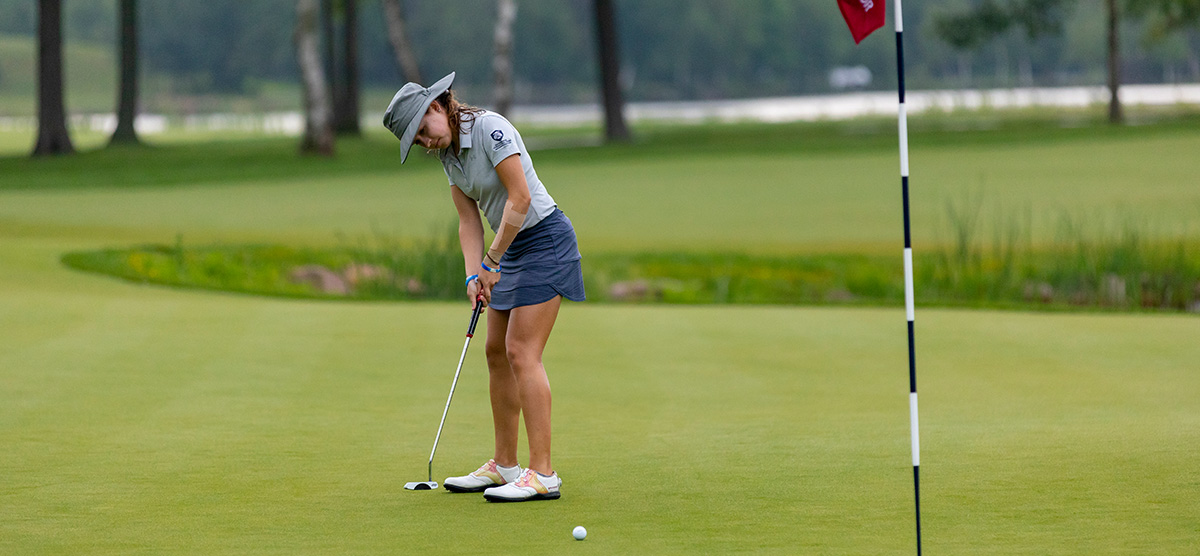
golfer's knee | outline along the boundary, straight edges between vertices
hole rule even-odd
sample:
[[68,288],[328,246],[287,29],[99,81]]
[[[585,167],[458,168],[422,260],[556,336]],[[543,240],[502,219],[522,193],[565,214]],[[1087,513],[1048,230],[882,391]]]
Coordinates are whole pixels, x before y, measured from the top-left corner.
[[538,350],[526,343],[517,341],[509,341],[506,345],[507,358],[510,365],[515,373],[519,374],[526,370],[537,368],[541,363],[541,354]]
[[505,344],[502,342],[488,342],[485,346],[485,355],[490,369],[494,371],[507,368],[509,360]]

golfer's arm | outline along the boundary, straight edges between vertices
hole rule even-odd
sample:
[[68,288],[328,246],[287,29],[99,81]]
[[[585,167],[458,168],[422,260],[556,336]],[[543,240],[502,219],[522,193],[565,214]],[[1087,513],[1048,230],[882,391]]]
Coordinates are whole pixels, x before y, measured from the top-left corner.
[[500,180],[509,195],[503,212],[502,223],[487,253],[492,262],[498,263],[501,258],[518,233],[523,224],[531,203],[531,197],[519,155],[514,154],[501,161],[495,168]]
[[456,186],[451,186],[452,196],[459,218],[458,232],[464,260],[465,276],[478,274],[483,253],[484,233],[478,205]]

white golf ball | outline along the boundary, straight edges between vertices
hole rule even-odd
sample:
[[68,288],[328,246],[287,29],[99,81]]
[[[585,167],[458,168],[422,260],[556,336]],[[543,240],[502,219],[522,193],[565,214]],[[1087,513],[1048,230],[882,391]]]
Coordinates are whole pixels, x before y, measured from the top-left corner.
[[573,530],[573,537],[577,540],[584,540],[587,535],[586,529],[582,526],[576,526]]

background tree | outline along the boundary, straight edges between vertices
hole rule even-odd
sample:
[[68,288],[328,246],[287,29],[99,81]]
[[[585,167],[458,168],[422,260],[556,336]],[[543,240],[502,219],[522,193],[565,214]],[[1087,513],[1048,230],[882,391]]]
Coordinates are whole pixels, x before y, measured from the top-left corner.
[[34,156],[67,154],[75,152],[66,126],[63,90],[62,24],[60,0],[38,0],[38,135],[33,152]]
[[[1031,38],[1046,34],[1061,35],[1064,13],[1070,9],[1071,0],[1013,0],[1004,4],[991,0],[986,0],[967,12],[939,18],[935,24],[935,29],[943,39],[960,49],[977,49],[1011,26],[1022,26]],[[1122,6],[1115,0],[1105,0],[1107,45],[1106,52],[1107,86],[1109,91],[1108,118],[1111,123],[1120,124],[1124,119],[1119,93],[1121,82],[1121,62],[1119,36]],[[1144,5],[1189,5],[1199,0],[1127,0],[1127,4],[1141,1]]]
[[139,140],[134,126],[137,111],[138,93],[138,49],[137,0],[120,0],[120,15],[118,24],[120,57],[119,66],[120,79],[118,92],[117,125],[109,144],[138,144]]
[[934,31],[945,41],[960,50],[976,50],[1005,32],[1012,26],[1014,19],[1008,6],[1003,6],[992,0],[985,0],[969,12],[942,16],[935,20]]
[[[274,81],[296,82],[297,75],[291,23],[296,0],[154,0],[140,3],[139,19],[141,61],[145,76],[166,74],[170,79],[165,86],[170,94],[194,97],[201,94],[256,94],[262,85]],[[68,5],[81,6],[98,0],[69,0]]]
[[1189,31],[1195,31],[1200,25],[1200,0],[1129,0],[1129,14],[1147,21],[1146,35],[1147,43],[1154,45],[1166,44],[1170,35],[1179,34],[1177,45],[1181,43],[1191,70],[1193,80],[1200,81],[1200,43],[1188,44]]
[[1200,24],[1200,0],[1129,0],[1129,6],[1132,14],[1153,19],[1150,31],[1155,35],[1162,35],[1172,31],[1177,31]]
[[517,5],[515,0],[497,0],[497,16],[494,30],[493,73],[495,86],[493,96],[494,108],[496,112],[507,115],[511,108],[513,100],[513,24],[516,18]]
[[300,148],[302,153],[332,156],[334,152],[334,136],[332,124],[332,109],[318,45],[318,9],[317,0],[298,0],[297,5],[295,33],[295,48],[297,61],[300,68],[304,95],[305,126]]
[[[615,0],[623,101],[668,101],[825,94],[838,91],[828,79],[832,68],[865,65],[875,77],[866,89],[889,90],[895,87],[894,46],[884,38],[872,38],[857,46],[845,41],[840,13],[818,3],[783,0],[641,0],[634,2]],[[292,35],[296,0],[156,0],[138,2],[139,111],[176,115],[236,111],[277,112],[296,108],[300,81]],[[1107,69],[1106,10],[1102,1],[1065,3],[1074,8],[1061,34],[1045,33],[1029,42],[1018,24],[975,51],[959,51],[933,33],[917,33],[906,48],[906,76],[912,88],[932,89],[962,86],[960,78],[967,68],[977,74],[967,86],[1018,86],[1038,86],[1105,85]],[[459,72],[457,87],[464,98],[491,105],[493,98],[493,37],[497,0],[389,0],[384,4],[358,0],[359,79],[364,90],[394,91],[402,81],[381,6],[402,7],[408,38],[421,71],[410,79],[427,82],[452,70]],[[514,104],[601,103],[594,0],[519,0],[519,16],[513,24]],[[1188,27],[1152,42],[1149,31],[1177,18],[1198,0],[1118,0],[1123,8],[1121,78],[1129,83],[1200,82],[1200,30]],[[117,52],[118,6],[117,0],[72,0],[62,2],[62,34],[69,39],[64,55],[90,60],[64,76],[72,87],[63,92],[72,112],[111,112],[116,104],[110,88],[117,89],[112,54]],[[26,102],[4,104],[0,109],[5,116],[37,116],[36,89],[37,1],[0,1],[0,36],[32,51],[27,55],[0,48],[0,95],[27,98]],[[905,16],[912,27],[929,30],[939,12],[965,10],[985,0],[949,0],[908,5]],[[1135,8],[1147,1],[1153,7],[1143,16]],[[1015,0],[992,0],[1003,8]]]
[[624,105],[620,80],[620,62],[618,48],[617,23],[612,0],[594,0],[595,18],[597,29],[597,43],[605,118],[605,132],[607,141],[630,141],[630,135],[623,112]]
[[1120,13],[1117,0],[1106,0],[1107,22],[1107,50],[1108,86],[1110,98],[1108,109],[1108,119],[1111,124],[1121,124],[1124,120],[1123,111],[1119,97],[1119,89],[1121,81],[1120,68],[1119,34],[1120,26]]
[[[334,130],[340,135],[361,135],[359,116],[360,98],[358,56],[358,31],[357,0],[342,0],[342,41],[340,75],[332,80],[334,93]],[[335,63],[335,73],[339,68]]]
[[417,58],[413,50],[406,27],[404,11],[400,0],[381,0],[387,31],[388,38],[393,50],[397,66],[403,79],[414,82],[423,83]]
[[322,58],[324,65],[325,75],[335,112],[336,120],[336,106],[338,102],[339,87],[338,83],[339,75],[337,69],[337,33],[335,25],[334,6],[336,0],[320,0],[320,15],[321,37],[320,42],[324,50]]

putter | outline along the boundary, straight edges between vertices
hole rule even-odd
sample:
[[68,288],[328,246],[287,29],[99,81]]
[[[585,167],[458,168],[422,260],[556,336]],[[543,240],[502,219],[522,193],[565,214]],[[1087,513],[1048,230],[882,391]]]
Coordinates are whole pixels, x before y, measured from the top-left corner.
[[407,482],[404,488],[408,490],[430,490],[438,488],[438,483],[432,480],[432,463],[448,411],[465,357],[479,317],[483,307],[482,295],[477,298],[472,315],[464,346],[454,377],[449,394],[429,459],[428,470],[428,480],[423,482]]

